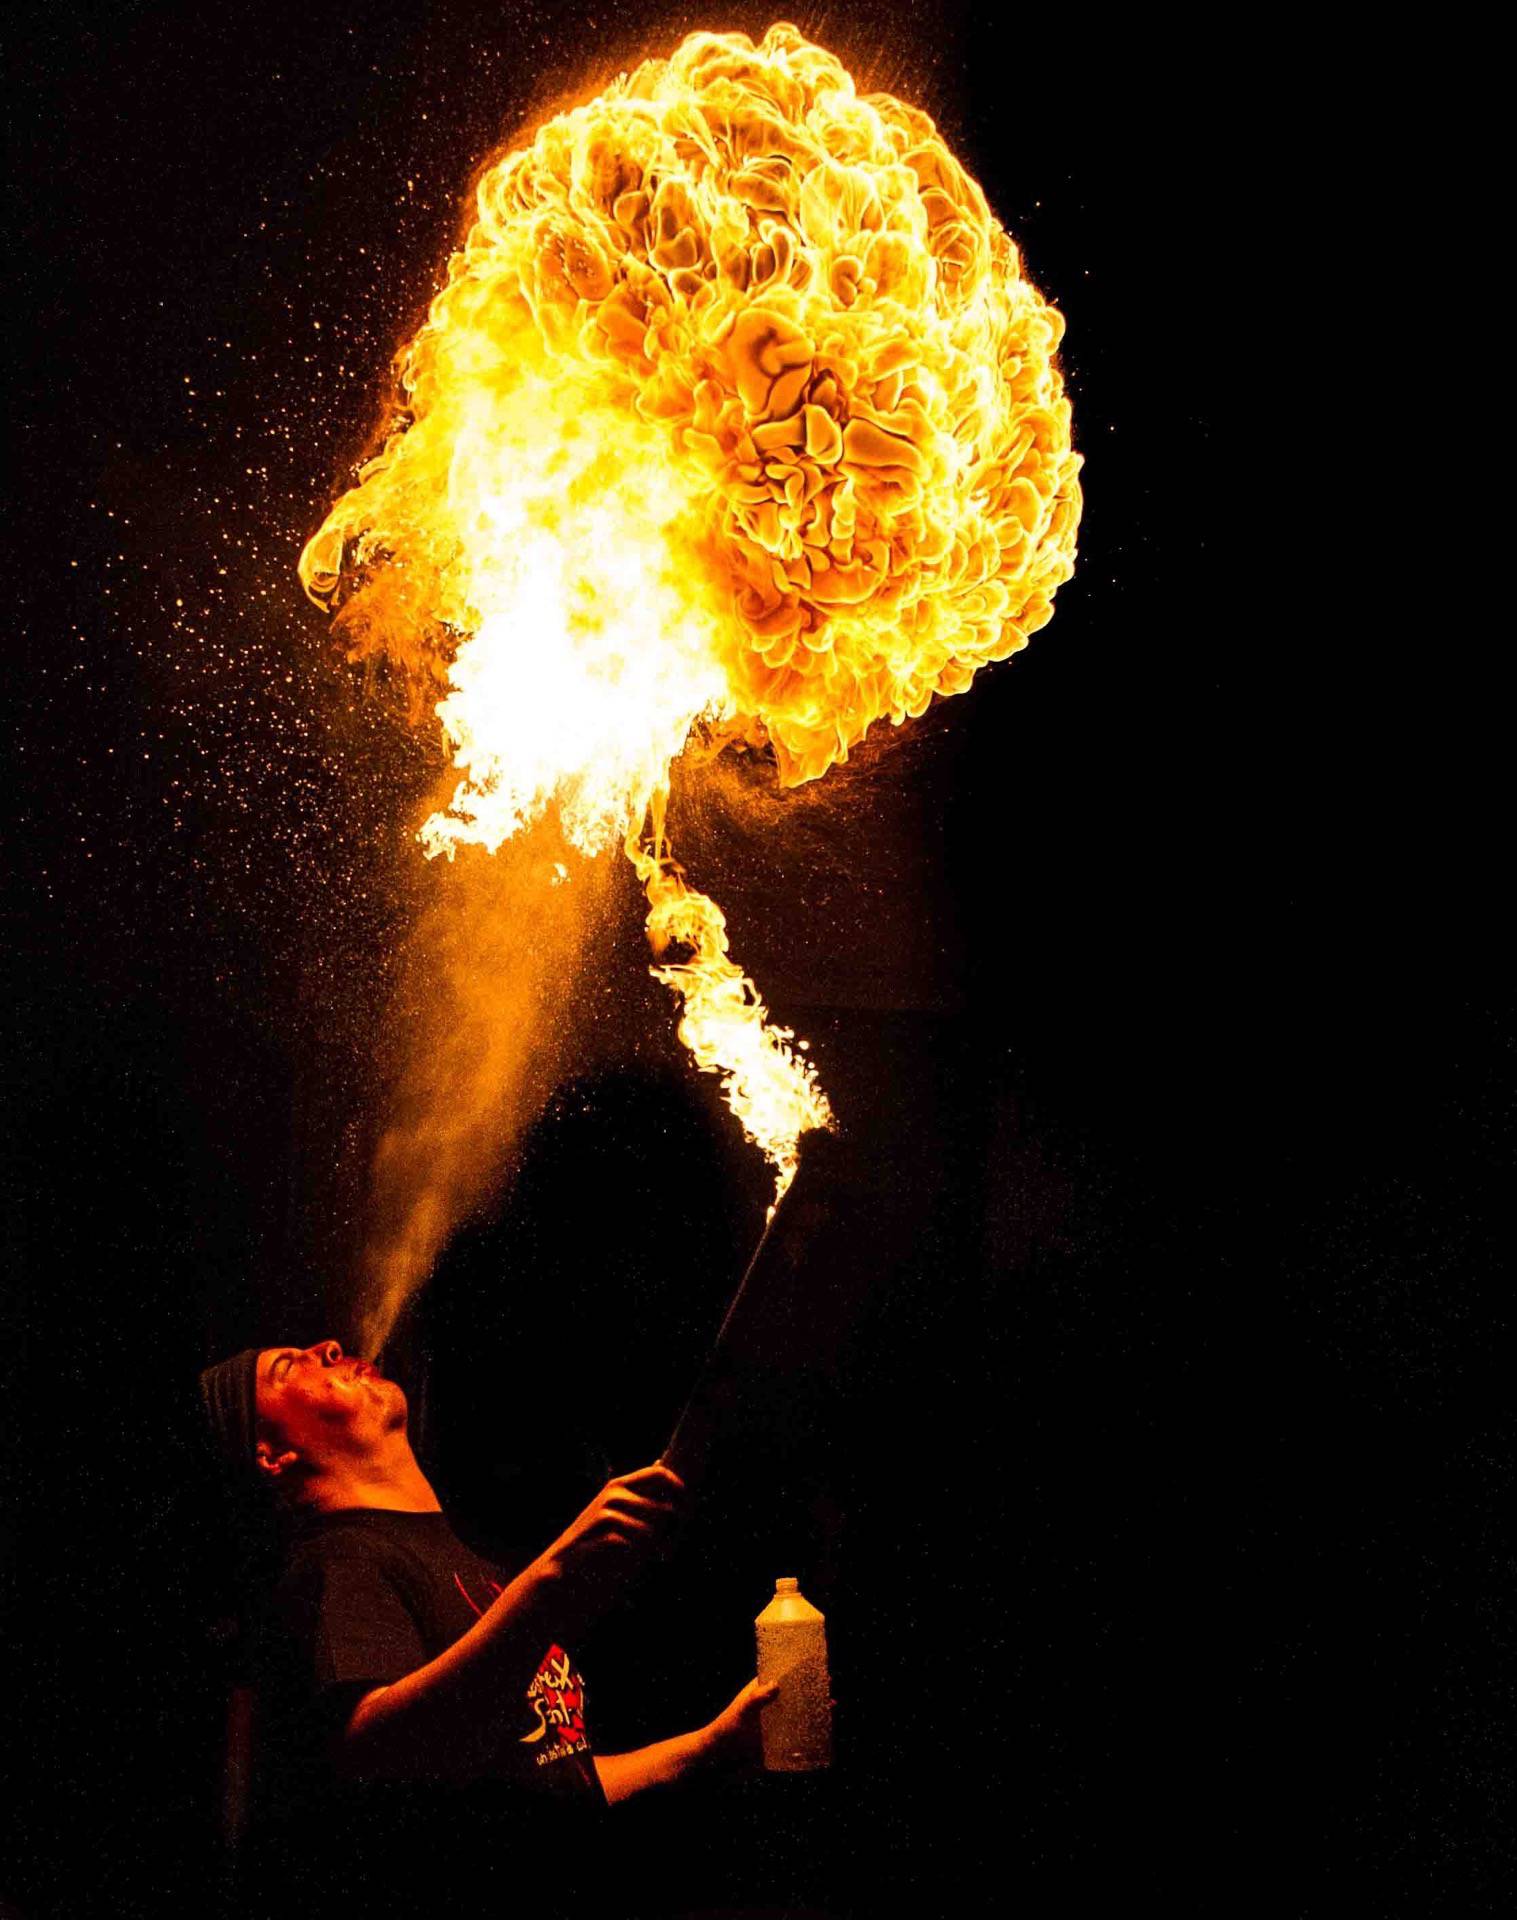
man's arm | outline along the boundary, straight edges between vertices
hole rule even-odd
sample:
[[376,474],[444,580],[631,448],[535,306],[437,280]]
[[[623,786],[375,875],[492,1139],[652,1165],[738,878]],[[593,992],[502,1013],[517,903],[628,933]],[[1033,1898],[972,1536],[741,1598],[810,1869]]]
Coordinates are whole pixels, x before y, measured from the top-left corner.
[[581,1632],[647,1557],[674,1516],[683,1484],[669,1469],[655,1465],[611,1481],[557,1541],[499,1594],[475,1625],[434,1660],[389,1685],[371,1690],[358,1702],[341,1737],[337,1762],[350,1777],[468,1780],[488,1770],[500,1752],[509,1716],[517,1706],[547,1642]]
[[762,1686],[756,1680],[749,1682],[717,1718],[700,1729],[621,1755],[593,1755],[596,1770],[607,1801],[613,1804],[641,1790],[675,1783],[696,1772],[751,1762],[759,1756],[759,1710],[779,1692],[774,1682]]

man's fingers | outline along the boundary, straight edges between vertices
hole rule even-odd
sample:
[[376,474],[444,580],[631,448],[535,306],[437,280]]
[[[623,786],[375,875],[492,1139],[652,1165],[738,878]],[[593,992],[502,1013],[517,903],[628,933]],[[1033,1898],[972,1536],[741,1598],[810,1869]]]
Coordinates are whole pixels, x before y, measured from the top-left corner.
[[615,1477],[608,1485],[612,1487],[633,1489],[667,1500],[676,1500],[687,1492],[686,1484],[677,1474],[660,1462],[633,1471],[625,1475]]
[[629,1489],[621,1488],[605,1494],[604,1509],[610,1511],[646,1514],[651,1517],[671,1517],[678,1511],[674,1503]]
[[655,1531],[645,1522],[634,1518],[624,1517],[607,1519],[600,1537],[603,1542],[625,1547],[652,1545],[656,1540]]
[[746,1724],[755,1720],[759,1710],[777,1696],[780,1690],[777,1682],[759,1682],[756,1678],[747,1683],[734,1698],[727,1710],[728,1715]]
[[599,1529],[602,1539],[619,1540],[631,1535],[650,1536],[653,1530],[648,1522],[635,1515],[607,1511],[600,1516]]
[[670,1509],[652,1503],[608,1500],[601,1509],[601,1519],[617,1525],[634,1525],[663,1536],[672,1536],[680,1524],[681,1517]]

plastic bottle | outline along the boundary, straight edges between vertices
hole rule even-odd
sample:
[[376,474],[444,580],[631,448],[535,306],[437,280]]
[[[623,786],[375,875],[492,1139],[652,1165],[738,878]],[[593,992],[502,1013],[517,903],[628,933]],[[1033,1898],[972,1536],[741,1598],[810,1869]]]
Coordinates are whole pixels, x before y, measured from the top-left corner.
[[832,1757],[831,1701],[824,1616],[801,1595],[796,1577],[777,1578],[775,1596],[756,1619],[758,1680],[762,1683],[778,1680],[781,1692],[760,1713],[764,1768],[771,1772],[808,1772],[829,1767]]

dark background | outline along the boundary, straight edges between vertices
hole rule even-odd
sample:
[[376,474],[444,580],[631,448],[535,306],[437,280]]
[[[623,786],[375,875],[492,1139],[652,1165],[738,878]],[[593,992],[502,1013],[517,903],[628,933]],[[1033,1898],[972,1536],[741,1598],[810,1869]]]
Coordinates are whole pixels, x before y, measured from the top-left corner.
[[[839,1712],[836,1773],[797,1796],[764,1780],[625,1811],[630,1851],[651,1854],[651,1910],[1054,1911],[1143,1896],[1179,1912],[1498,1912],[1511,1859],[1510,1621],[1501,1626],[1511,1427],[1493,1215],[1511,1057],[1481,930],[1494,887],[1478,694],[1437,648],[1435,548],[1451,531],[1347,414],[1351,365],[1369,341],[1340,273],[1403,271],[1373,238],[1387,177],[1313,61],[1137,35],[1114,45],[1071,17],[1028,38],[988,8],[873,6],[800,15],[863,79],[929,105],[1061,311],[1087,500],[1078,573],[1028,651],[851,768],[767,843],[693,796],[687,853],[778,1014],[808,1035],[859,1160],[817,1269],[819,1327],[810,1364],[756,1393],[682,1551],[584,1654],[603,1746],[652,1738],[711,1713],[745,1677],[751,1618],[786,1571],[827,1611]],[[767,25],[757,10],[313,5],[32,9],[11,20],[14,280],[24,329],[9,362],[13,804],[6,951],[6,1843],[0,1891],[23,1915],[208,1910],[226,1870],[217,1832],[224,1592],[183,1431],[183,1388],[204,1361],[249,1341],[348,1337],[337,1269],[373,1103],[369,1059],[411,902],[403,831],[437,756],[334,657],[293,562],[374,421],[384,362],[421,316],[477,161],[534,107],[696,24]],[[679,1055],[662,991],[648,984],[628,886],[620,1049],[560,1088],[501,1207],[466,1226],[401,1335],[428,1464],[463,1531],[495,1551],[533,1550],[599,1479],[654,1455],[761,1222],[764,1176]],[[1422,330],[1395,349],[1398,447],[1426,429]],[[1390,474],[1384,546],[1369,544],[1353,506]]]

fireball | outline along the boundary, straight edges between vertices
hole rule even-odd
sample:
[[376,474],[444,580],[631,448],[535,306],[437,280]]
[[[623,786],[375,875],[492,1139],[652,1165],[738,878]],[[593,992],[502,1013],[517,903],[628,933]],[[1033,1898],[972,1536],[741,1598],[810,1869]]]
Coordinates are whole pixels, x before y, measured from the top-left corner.
[[382,445],[306,547],[299,568],[308,593],[335,614],[350,653],[398,660],[436,714],[459,776],[450,804],[421,828],[428,854],[494,848],[555,807],[567,839],[587,856],[621,841],[648,889],[657,972],[684,996],[681,1034],[776,1166],[783,1191],[801,1131],[831,1119],[814,1072],[727,953],[721,911],[683,879],[663,835],[670,766],[693,731],[769,747],[783,785],[819,778],[883,719],[898,725],[1026,644],[1072,571],[1081,500],[1069,407],[1055,358],[1064,323],[1024,274],[1018,250],[926,115],[886,94],[860,95],[842,63],[786,24],[763,35],[699,33],[545,124],[484,171],[471,224],[422,327],[397,362],[403,404]]

